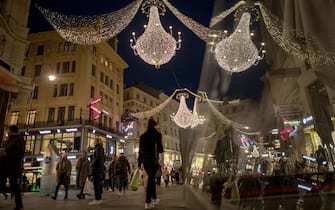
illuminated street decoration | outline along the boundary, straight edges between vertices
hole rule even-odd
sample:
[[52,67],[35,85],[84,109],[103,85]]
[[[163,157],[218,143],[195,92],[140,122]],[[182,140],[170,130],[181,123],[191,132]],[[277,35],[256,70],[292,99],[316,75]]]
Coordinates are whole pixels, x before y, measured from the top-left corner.
[[171,117],[172,121],[176,123],[179,127],[184,128],[190,127],[192,123],[192,113],[188,108],[187,106],[185,97],[188,97],[188,94],[182,93],[179,96],[180,103],[179,106],[178,110],[176,114],[172,114]]
[[89,16],[75,15],[68,15],[62,14],[48,10],[48,9],[37,6],[37,7],[46,19],[59,34],[63,38],[68,41],[78,44],[83,45],[90,45],[97,44],[101,42],[106,41],[111,38],[115,36],[119,33],[131,22],[138,10],[138,9],[142,3],[142,0],[137,0],[122,8],[116,11],[100,15]]
[[[265,50],[262,49],[258,50],[255,45],[251,39],[250,30],[249,31],[250,21],[250,13],[246,12],[243,13],[239,23],[234,32],[228,37],[223,39],[216,45],[215,50],[215,57],[220,67],[229,72],[241,72],[246,70],[256,63],[264,57]],[[262,43],[262,47],[265,45]]]
[[205,121],[206,120],[204,116],[200,115],[198,115],[197,110],[197,97],[196,97],[194,102],[193,113],[192,112],[191,126],[189,127],[193,128],[200,124],[203,124]]
[[136,40],[135,32],[132,33],[133,39],[130,40],[131,47],[134,51],[135,55],[139,55],[146,63],[153,65],[158,69],[162,65],[170,61],[175,54],[175,52],[181,48],[181,34],[182,33],[178,32],[178,40],[175,40],[172,34],[172,26],[169,27],[171,33],[167,33],[162,26],[160,21],[158,9],[156,6],[151,6],[150,9],[148,25],[146,26],[143,34]]
[[90,115],[90,120],[93,117],[94,120],[96,120],[100,118],[101,116],[102,110],[101,110],[94,106],[97,104],[101,102],[102,100],[101,96],[100,98],[95,99],[93,100],[89,103]]

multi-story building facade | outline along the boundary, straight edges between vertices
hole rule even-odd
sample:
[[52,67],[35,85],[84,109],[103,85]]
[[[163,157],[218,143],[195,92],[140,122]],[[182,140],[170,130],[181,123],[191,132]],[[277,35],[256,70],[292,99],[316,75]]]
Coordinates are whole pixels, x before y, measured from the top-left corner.
[[[162,141],[164,149],[164,154],[160,157],[165,166],[172,167],[177,166],[181,162],[178,127],[171,121],[170,116],[171,114],[176,112],[178,108],[178,102],[172,99],[167,106],[162,110],[154,115],[153,118],[157,120],[158,124],[157,128],[162,134]],[[169,98],[169,96],[142,83],[137,83],[124,89],[124,107],[125,113],[134,112],[141,112],[151,110]],[[129,121],[124,123],[125,133],[127,137],[126,143],[127,147],[127,151],[125,151],[132,163],[135,162],[138,154],[139,136],[146,131],[148,119],[140,119],[135,121]]]
[[[7,124],[18,124],[26,136],[26,152],[32,155],[37,155],[46,150],[50,142],[60,151],[77,152],[90,148],[94,148],[94,140],[97,136],[102,139],[106,154],[115,154],[117,146],[122,137],[121,132],[121,115],[123,111],[123,84],[124,70],[127,66],[126,62],[119,56],[116,50],[116,46],[105,42],[91,46],[82,46],[67,42],[59,36],[56,31],[37,32],[29,35],[30,46],[22,70],[22,75],[30,79],[34,88],[32,93],[17,99],[8,112],[7,117]],[[50,75],[56,76],[54,81],[47,80]]]
[[[333,82],[335,78],[333,58],[327,61],[327,57],[334,54],[334,42],[331,37],[335,34],[334,28],[318,23],[325,22],[335,16],[332,10],[332,1],[326,1],[323,5],[316,7],[314,1],[304,5],[303,11],[300,5],[292,5],[287,1],[268,1],[264,3],[270,12],[280,17],[283,25],[287,27],[284,31],[284,36],[294,40],[301,40],[298,42],[306,52],[301,51],[300,54],[305,56],[305,60],[300,59],[296,56],[281,49],[273,40],[267,32],[263,33],[265,42],[267,43],[267,52],[266,60],[272,65],[271,70],[266,76],[267,89],[271,91],[269,95],[273,104],[274,109],[270,116],[276,116],[279,128],[285,127],[282,119],[300,121],[299,129],[297,135],[293,136],[292,142],[295,147],[296,157],[300,159],[302,154],[314,154],[319,145],[334,145],[334,140],[331,135],[334,131],[334,126],[332,120],[335,114],[335,94]],[[317,20],[312,18],[314,13],[320,14]]]
[[0,82],[1,80],[0,89],[0,145],[2,143],[5,125],[5,118],[9,105],[14,101],[16,97],[22,93],[29,93],[32,88],[27,80],[21,76],[21,71],[23,64],[24,56],[28,48],[29,44],[27,40],[28,30],[27,26],[30,4],[30,0],[25,1],[15,0],[1,0],[0,3]]

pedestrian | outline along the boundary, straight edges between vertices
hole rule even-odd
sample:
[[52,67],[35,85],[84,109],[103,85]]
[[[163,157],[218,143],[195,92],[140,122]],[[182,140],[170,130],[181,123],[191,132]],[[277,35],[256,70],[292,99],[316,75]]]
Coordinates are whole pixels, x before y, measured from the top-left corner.
[[52,196],[52,199],[56,200],[57,198],[58,193],[59,189],[60,186],[63,185],[65,189],[65,194],[64,199],[67,199],[68,197],[68,190],[70,183],[70,178],[72,167],[71,162],[67,159],[67,155],[64,151],[64,154],[63,152],[61,158],[59,161],[56,166],[56,170],[57,182],[56,188],[54,196]]
[[170,173],[171,179],[172,184],[175,184],[175,172],[174,168],[172,168]]
[[86,152],[82,152],[81,155],[78,160],[76,166],[77,175],[76,180],[76,184],[78,188],[79,186],[80,191],[79,194],[76,195],[78,199],[85,199],[85,195],[83,192],[86,181],[88,177],[89,173],[90,164],[87,157],[87,153]]
[[178,170],[175,172],[175,181],[177,185],[180,183],[180,174]]
[[159,166],[158,162],[160,153],[163,153],[162,138],[161,133],[154,127],[157,125],[156,121],[151,117],[148,122],[147,131],[140,136],[139,154],[138,161],[138,168],[141,168],[142,162],[146,172],[148,175],[148,181],[147,185],[145,205],[145,209],[151,209],[159,203],[160,199],[157,198],[155,180],[157,170]]
[[166,167],[165,170],[164,168],[162,175],[163,173],[163,177],[165,184],[166,188],[168,186],[170,175],[168,170],[167,169]]
[[156,183],[159,187],[161,185],[161,181],[162,173],[161,167],[162,166],[158,165],[158,168],[156,172]]
[[19,210],[23,209],[23,205],[22,198],[21,189],[19,185],[22,174],[23,164],[23,160],[25,149],[25,141],[23,137],[19,132],[19,127],[16,125],[12,125],[7,128],[8,139],[5,145],[4,149],[0,149],[0,157],[4,162],[4,166],[6,170],[0,170],[2,175],[9,179],[10,185],[11,187],[11,191],[14,195],[16,208],[15,206],[14,210]]
[[114,155],[112,157],[112,161],[111,159],[109,169],[110,185],[110,191],[114,192],[115,188],[115,186],[117,183],[116,169],[117,157],[118,156]]
[[94,200],[88,204],[91,205],[99,205],[103,203],[102,198],[102,185],[104,177],[105,166],[104,165],[104,149],[102,145],[101,140],[100,138],[95,138],[95,147],[93,156],[91,164],[91,169],[95,196],[95,200]]
[[124,155],[124,153],[120,153],[120,156],[117,161],[116,166],[116,173],[118,180],[118,184],[119,194],[120,196],[123,189],[123,193],[125,196],[127,186],[128,184],[128,176],[131,172],[130,165],[127,159]]
[[4,158],[0,158],[0,193],[4,195],[6,201],[8,197],[8,196],[5,189],[6,188],[7,176],[5,172],[6,171],[5,169],[5,165]]

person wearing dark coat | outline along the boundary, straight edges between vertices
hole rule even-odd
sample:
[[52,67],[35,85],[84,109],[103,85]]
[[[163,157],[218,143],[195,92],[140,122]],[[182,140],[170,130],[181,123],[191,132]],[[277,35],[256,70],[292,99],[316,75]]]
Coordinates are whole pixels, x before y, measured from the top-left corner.
[[117,182],[116,171],[117,158],[116,155],[113,155],[112,159],[110,163],[109,169],[110,185],[111,191],[114,192],[115,186]]
[[85,198],[85,194],[83,194],[84,187],[88,176],[89,176],[89,172],[90,164],[87,157],[87,153],[83,151],[80,157],[77,162],[76,167],[77,175],[76,180],[76,184],[80,189],[80,190],[79,194],[75,195],[79,198],[77,199],[83,199]]
[[145,209],[152,209],[156,205],[157,205],[160,200],[157,198],[155,181],[156,173],[158,169],[159,165],[158,161],[159,159],[159,153],[163,153],[162,138],[161,134],[155,127],[157,124],[154,119],[150,118],[148,124],[147,131],[140,136],[139,156],[138,159],[138,166],[140,169],[142,162],[146,172],[148,175],[148,181],[147,185],[145,205]]
[[23,137],[19,132],[19,128],[15,125],[10,125],[7,131],[8,135],[8,139],[5,145],[4,149],[0,150],[0,158],[2,158],[4,162],[5,171],[1,171],[2,175],[6,170],[5,177],[9,178],[11,188],[11,192],[15,195],[15,202],[16,206],[14,210],[18,210],[23,209],[23,204],[22,200],[21,189],[19,185],[22,174],[23,164],[23,160],[25,149],[25,141]]
[[95,196],[95,200],[94,200],[88,204],[90,205],[99,205],[103,203],[102,199],[102,184],[104,177],[105,170],[104,159],[104,149],[102,145],[101,140],[100,138],[96,138],[95,141],[95,148],[92,161],[91,164],[91,170],[93,179],[93,183]]
[[8,197],[8,196],[5,190],[6,186],[7,179],[7,175],[3,172],[5,172],[5,167],[4,165],[5,163],[3,158],[0,158],[0,193],[4,195],[6,201]]
[[57,163],[56,168],[57,181],[56,190],[54,196],[52,196],[52,199],[56,200],[60,185],[63,185],[65,189],[65,194],[64,199],[67,199],[68,197],[68,189],[70,182],[70,178],[72,167],[71,163],[67,158],[67,154],[65,153],[63,153],[61,158],[59,162]]
[[118,183],[119,195],[121,195],[122,189],[124,194],[125,196],[127,186],[128,184],[128,174],[132,173],[131,172],[131,170],[130,165],[128,160],[124,155],[124,153],[120,153],[120,155],[121,155],[117,161],[116,166],[116,174],[118,179]]

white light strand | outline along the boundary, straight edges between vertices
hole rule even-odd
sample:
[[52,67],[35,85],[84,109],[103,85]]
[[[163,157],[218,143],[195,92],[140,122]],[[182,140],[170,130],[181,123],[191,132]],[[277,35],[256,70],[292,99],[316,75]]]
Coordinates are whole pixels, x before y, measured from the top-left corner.
[[166,0],[162,0],[165,4],[176,17],[187,27],[192,31],[201,39],[205,41],[206,41],[210,30],[208,27],[206,27],[190,18],[184,15],[176,8]]
[[210,23],[210,27],[216,26],[215,25],[219,22],[223,20],[223,19],[229,15],[234,11],[240,6],[246,3],[245,1],[240,1],[232,7],[227,10],[226,10],[222,12],[218,15],[212,18]]
[[170,25],[170,33],[167,33],[162,26],[160,21],[158,9],[156,6],[151,6],[150,10],[149,19],[148,25],[146,26],[145,31],[137,40],[133,31],[133,37],[130,41],[131,46],[134,51],[135,55],[139,55],[146,63],[153,65],[158,69],[161,65],[166,63],[170,61],[175,54],[176,50],[179,50],[181,46],[181,32],[178,33],[178,41],[175,40],[172,35],[172,28]]
[[139,119],[142,119],[149,118],[157,114],[163,109],[164,109],[174,96],[176,94],[177,90],[175,90],[171,96],[163,102],[156,107],[150,110],[142,112],[130,113],[130,115]]
[[301,44],[288,35],[286,37],[282,31],[289,31],[281,22],[278,17],[273,14],[269,11],[265,7],[262,3],[258,2],[254,4],[259,6],[263,19],[265,26],[269,32],[275,42],[284,50],[288,53],[293,55],[297,57],[298,59],[303,60],[316,64],[326,64],[330,65],[335,63],[335,53],[331,52],[323,52],[319,50],[315,49],[309,44],[305,43],[306,44]]
[[184,129],[191,126],[192,122],[192,113],[188,108],[186,104],[185,95],[187,94],[181,94],[179,100],[180,98],[180,103],[176,114],[172,114],[171,116],[171,120],[176,123],[179,127],[184,128]]
[[[250,13],[244,12],[241,17],[240,21],[234,32],[228,37],[223,39],[216,45],[215,50],[215,57],[220,67],[227,71],[232,73],[235,72],[241,72],[246,70],[258,61],[264,57],[265,50],[261,49],[261,55],[259,55],[259,51],[251,39],[250,30],[249,31],[250,23]],[[262,46],[264,45],[262,42]]]
[[68,15],[60,14],[38,6],[37,7],[54,29],[59,33],[61,37],[68,41],[78,44],[83,45],[88,45],[97,44],[101,42],[105,41],[115,36],[119,33],[131,22],[138,10],[143,0],[137,0],[122,8],[119,10],[113,12],[100,15],[89,16],[73,15]]
[[249,129],[250,127],[233,121],[228,118],[219,111],[217,109],[208,98],[207,93],[205,92],[198,92],[200,93],[202,98],[208,103],[211,110],[216,117],[222,122],[226,125],[231,126],[235,129],[244,130],[247,128]]

